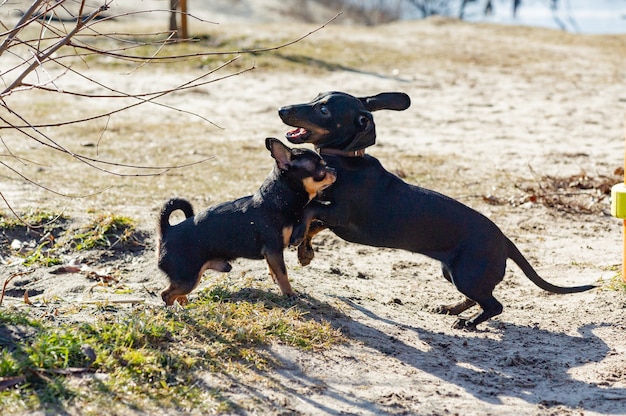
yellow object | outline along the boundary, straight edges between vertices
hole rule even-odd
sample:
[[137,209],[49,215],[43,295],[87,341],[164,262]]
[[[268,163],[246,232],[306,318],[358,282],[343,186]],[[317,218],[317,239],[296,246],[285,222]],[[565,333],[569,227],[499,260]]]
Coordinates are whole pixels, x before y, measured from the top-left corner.
[[611,215],[617,218],[626,219],[626,183],[620,183],[613,186],[611,190]]

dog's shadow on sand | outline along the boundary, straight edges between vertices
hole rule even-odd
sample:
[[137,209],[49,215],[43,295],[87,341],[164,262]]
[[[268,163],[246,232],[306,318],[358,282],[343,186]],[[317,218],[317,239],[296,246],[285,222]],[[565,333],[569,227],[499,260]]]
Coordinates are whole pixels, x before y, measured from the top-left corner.
[[[359,322],[337,308],[309,296],[305,296],[294,302],[294,306],[303,310],[311,319],[328,321],[343,332],[347,337],[411,367],[459,387],[480,401],[496,405],[503,403],[503,396],[520,399],[528,403],[546,407],[564,406],[585,411],[595,411],[606,414],[618,414],[609,403],[626,399],[626,388],[608,388],[599,384],[575,379],[569,374],[569,370],[588,364],[600,363],[612,350],[594,333],[595,329],[610,324],[588,325],[579,328],[577,334],[573,335],[507,323],[490,323],[489,331],[499,336],[485,337],[477,333],[460,331],[454,334],[430,331],[416,326],[407,326],[378,316],[363,306],[344,298],[337,298],[366,317],[363,321],[369,321],[373,324]],[[344,397],[338,392],[330,389],[323,393],[352,406],[371,409],[372,405],[382,411],[383,407],[360,399]],[[402,341],[392,333],[399,331],[416,334],[415,343]],[[309,397],[291,392],[310,405],[329,411],[326,404],[316,403]],[[292,375],[304,380],[310,385],[319,382],[298,369]],[[293,369],[294,363],[288,363]]]
[[427,343],[429,349],[425,352],[369,326],[362,325],[347,317],[359,331],[354,338],[417,369],[431,374],[460,387],[478,399],[493,404],[500,404],[502,396],[514,397],[532,403],[549,407],[559,405],[607,413],[602,405],[606,400],[626,400],[626,388],[605,388],[597,384],[576,380],[568,372],[573,368],[600,362],[609,354],[610,349],[605,342],[593,333],[595,329],[610,324],[590,325],[579,327],[577,336],[507,323],[498,325],[498,337],[481,337],[471,333],[461,331],[453,335],[440,332],[432,332],[416,326],[403,326],[393,321],[381,318],[365,308],[343,298],[346,303],[372,320],[413,331],[421,342]]

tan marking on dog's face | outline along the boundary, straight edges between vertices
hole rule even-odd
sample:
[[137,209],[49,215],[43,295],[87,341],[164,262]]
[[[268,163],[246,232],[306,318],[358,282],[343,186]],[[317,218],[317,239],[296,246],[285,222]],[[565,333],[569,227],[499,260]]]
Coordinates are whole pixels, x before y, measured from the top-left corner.
[[300,126],[293,126],[303,128],[309,131],[310,135],[306,142],[314,143],[326,137],[331,133],[328,129],[313,123],[302,122]]
[[284,247],[287,248],[289,245],[293,229],[293,227],[291,226],[286,226],[288,227],[284,227],[282,231]]
[[318,136],[327,136],[330,132],[329,130],[316,125],[313,125],[309,126],[308,130],[311,131],[313,135]]
[[311,177],[308,177],[303,180],[303,184],[306,191],[309,195],[309,199],[313,199],[317,194],[331,185],[336,181],[336,175],[329,172],[327,172],[322,180],[317,181]]

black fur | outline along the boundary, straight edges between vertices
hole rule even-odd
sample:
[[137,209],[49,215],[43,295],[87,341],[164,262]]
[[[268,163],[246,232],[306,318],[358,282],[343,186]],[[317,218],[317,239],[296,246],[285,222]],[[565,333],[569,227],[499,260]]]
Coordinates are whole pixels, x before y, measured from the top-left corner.
[[441,262],[444,276],[467,298],[460,303],[439,308],[439,312],[457,315],[477,303],[483,309],[468,319],[458,319],[454,326],[460,328],[471,328],[501,313],[503,308],[492,293],[497,284],[503,279],[507,258],[512,259],[532,281],[542,289],[556,293],[571,293],[585,291],[595,286],[589,285],[566,288],[552,285],[541,278],[514,245],[491,220],[478,212],[455,200],[434,191],[409,184],[384,169],[377,159],[365,154],[363,148],[374,144],[376,135],[372,111],[384,109],[401,110],[408,108],[410,100],[404,93],[386,93],[371,97],[359,98],[340,92],[322,93],[309,103],[287,106],[280,109],[279,114],[284,123],[297,128],[286,135],[294,143],[312,143],[324,157],[328,164],[337,170],[337,180],[333,187],[322,193],[319,198],[332,202],[328,206],[320,203],[311,204],[306,208],[302,227],[297,228],[292,235],[292,243],[299,245],[299,260],[304,266],[313,259],[312,236],[327,227],[344,240],[372,246],[398,248],[426,255]]
[[[327,167],[319,155],[309,149],[291,149],[275,139],[267,138],[266,146],[276,161],[275,167],[255,194],[214,206],[194,216],[191,204],[184,199],[174,198],[165,203],[161,211],[158,228],[159,233],[158,266],[169,277],[170,285],[161,295],[168,306],[178,299],[181,304],[187,301],[186,296],[197,286],[204,271],[210,269],[226,272],[231,270],[230,261],[240,257],[252,259],[266,259],[272,276],[279,285],[282,293],[286,295],[294,295],[288,279],[282,253],[289,240],[293,225],[300,220],[304,208],[317,193],[335,181],[334,169]],[[169,224],[169,216],[178,208],[185,213],[186,219],[180,223],[173,226]]]

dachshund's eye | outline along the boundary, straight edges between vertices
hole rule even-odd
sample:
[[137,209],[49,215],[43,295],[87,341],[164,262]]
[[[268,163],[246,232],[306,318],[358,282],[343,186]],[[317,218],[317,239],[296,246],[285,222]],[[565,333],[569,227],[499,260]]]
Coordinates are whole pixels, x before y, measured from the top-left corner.
[[320,113],[325,116],[325,115],[329,115],[330,112],[329,111],[327,107],[325,106],[321,106],[320,109]]

